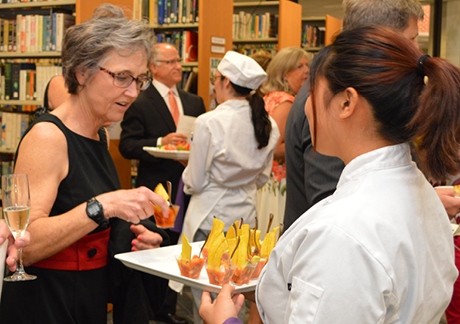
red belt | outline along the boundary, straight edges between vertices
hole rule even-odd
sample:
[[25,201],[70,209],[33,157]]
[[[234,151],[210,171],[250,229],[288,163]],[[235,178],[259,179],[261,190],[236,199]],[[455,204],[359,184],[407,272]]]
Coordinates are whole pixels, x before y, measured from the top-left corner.
[[84,270],[93,270],[107,265],[108,261],[108,245],[110,234],[110,228],[103,231],[88,235],[85,236],[75,243],[65,249],[50,257],[33,264],[33,266],[40,268],[62,270],[75,270],[79,271]]

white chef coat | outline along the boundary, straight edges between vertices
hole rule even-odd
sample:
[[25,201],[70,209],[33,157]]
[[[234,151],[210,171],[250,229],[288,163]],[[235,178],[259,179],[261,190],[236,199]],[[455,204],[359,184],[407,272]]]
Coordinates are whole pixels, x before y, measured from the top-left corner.
[[257,303],[264,323],[311,323],[344,324],[369,323],[438,324],[443,313],[449,303],[457,273],[454,262],[454,251],[451,227],[445,210],[434,190],[412,162],[407,143],[379,149],[357,157],[346,166],[333,195],[321,201],[298,219],[282,237],[273,251],[260,279],[257,289]]
[[209,231],[212,227],[213,215],[226,224],[226,231],[236,221],[242,217],[245,223],[254,224],[256,213],[256,192],[258,188],[262,187],[269,178],[272,166],[274,149],[279,137],[279,131],[275,121],[270,117],[272,129],[268,146],[258,150],[251,117],[251,108],[247,100],[229,100],[219,105],[215,110],[199,116],[195,122],[188,165],[183,173],[184,191],[192,196],[185,216],[183,232],[189,240],[192,240],[198,228]]

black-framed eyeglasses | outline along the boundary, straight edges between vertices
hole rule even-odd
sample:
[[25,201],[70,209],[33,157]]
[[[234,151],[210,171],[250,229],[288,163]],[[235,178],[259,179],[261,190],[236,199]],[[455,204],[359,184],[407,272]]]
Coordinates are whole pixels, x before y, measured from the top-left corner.
[[112,76],[113,80],[113,85],[120,88],[126,88],[131,85],[133,81],[136,81],[137,90],[146,90],[150,84],[152,79],[146,75],[140,75],[136,78],[131,75],[124,72],[115,73],[110,71],[105,68],[98,66],[100,70],[105,72]]
[[165,60],[155,60],[155,62],[165,63],[165,64],[169,65],[180,64],[182,63],[182,59],[178,58],[177,59]]
[[215,84],[215,82],[218,77],[222,79],[221,80],[225,78],[225,76],[221,75],[218,76],[213,74],[210,77],[210,82],[213,87]]

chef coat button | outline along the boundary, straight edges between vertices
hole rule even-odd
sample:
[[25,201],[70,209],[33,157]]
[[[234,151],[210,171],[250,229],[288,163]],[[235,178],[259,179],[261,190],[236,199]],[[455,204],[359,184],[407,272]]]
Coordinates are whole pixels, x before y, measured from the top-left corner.
[[93,248],[88,251],[88,255],[90,258],[94,257],[97,253],[97,249],[95,248]]

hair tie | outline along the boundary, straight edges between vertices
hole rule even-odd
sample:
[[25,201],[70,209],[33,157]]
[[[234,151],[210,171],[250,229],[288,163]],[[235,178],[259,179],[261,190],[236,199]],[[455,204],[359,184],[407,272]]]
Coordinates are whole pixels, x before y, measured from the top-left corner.
[[426,54],[424,55],[423,55],[419,58],[417,66],[417,74],[422,77],[425,77],[426,75],[423,70],[423,66],[425,61],[427,58],[431,58],[431,56],[427,54]]

